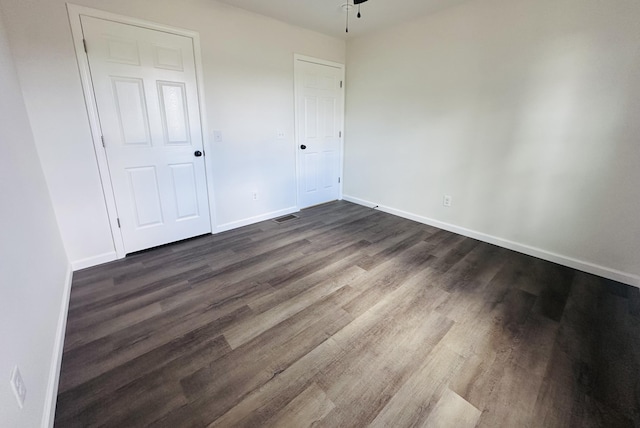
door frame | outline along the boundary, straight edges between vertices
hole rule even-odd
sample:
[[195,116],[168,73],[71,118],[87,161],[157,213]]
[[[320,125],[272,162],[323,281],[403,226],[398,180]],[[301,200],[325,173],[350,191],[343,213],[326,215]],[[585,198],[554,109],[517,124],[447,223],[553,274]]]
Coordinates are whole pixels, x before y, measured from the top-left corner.
[[[102,135],[90,71],[88,58],[85,52],[83,32],[80,17],[83,15],[177,35],[190,38],[193,42],[199,110],[200,124],[205,152],[210,155],[212,151],[208,135],[203,81],[204,83],[200,39],[197,32],[155,23],[83,6],[67,3],[67,11],[71,28],[72,37],[78,65],[92,139],[102,186],[103,194],[117,259],[124,258],[126,254],[123,238],[118,222],[118,214],[105,149],[102,142]],[[212,234],[216,229],[214,188],[212,180],[213,163],[211,155],[205,157],[205,172],[211,228]]]
[[300,210],[300,200],[299,198],[301,186],[300,172],[301,173],[299,144],[300,146],[300,131],[299,126],[298,83],[301,77],[300,74],[299,62],[311,63],[340,69],[340,78],[343,83],[342,89],[340,96],[341,114],[339,118],[339,128],[342,136],[339,139],[339,170],[340,178],[338,199],[343,200],[344,156],[344,147],[345,131],[344,127],[345,121],[345,92],[346,88],[345,71],[345,66],[344,64],[299,54],[294,54],[294,118],[295,124],[294,128],[295,148],[296,176],[296,207]]

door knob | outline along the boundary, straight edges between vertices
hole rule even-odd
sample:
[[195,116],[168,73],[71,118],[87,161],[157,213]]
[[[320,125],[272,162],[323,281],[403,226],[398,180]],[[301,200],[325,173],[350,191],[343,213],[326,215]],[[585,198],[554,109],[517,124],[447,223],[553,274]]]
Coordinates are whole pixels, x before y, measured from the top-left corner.
[[299,147],[303,150],[304,150],[308,147],[306,145],[302,145]]
[[202,152],[198,150],[199,151],[195,151],[194,153],[195,157],[200,157],[204,154]]

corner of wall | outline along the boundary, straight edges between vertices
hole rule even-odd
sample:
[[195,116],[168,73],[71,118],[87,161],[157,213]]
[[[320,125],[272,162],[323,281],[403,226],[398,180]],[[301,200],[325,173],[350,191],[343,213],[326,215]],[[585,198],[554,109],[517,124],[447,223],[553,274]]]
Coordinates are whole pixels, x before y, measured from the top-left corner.
[[537,258],[559,264],[578,270],[640,288],[640,277],[636,275],[592,263],[516,242],[461,227],[387,206],[381,205],[356,197],[345,195],[343,199],[362,206],[373,207],[381,211],[431,226],[475,239]]
[[68,264],[67,270],[62,298],[60,304],[60,310],[56,330],[56,335],[52,352],[51,363],[43,412],[42,428],[52,428],[54,424],[57,395],[63,352],[65,335],[70,296],[73,273],[72,264]]

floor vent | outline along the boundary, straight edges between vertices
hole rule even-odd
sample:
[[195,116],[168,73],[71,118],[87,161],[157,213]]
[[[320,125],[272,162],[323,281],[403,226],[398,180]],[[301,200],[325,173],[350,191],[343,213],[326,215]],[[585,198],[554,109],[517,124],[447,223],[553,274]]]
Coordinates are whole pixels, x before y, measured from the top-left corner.
[[280,224],[288,221],[293,220],[298,218],[298,216],[292,214],[277,218],[274,219],[275,222]]

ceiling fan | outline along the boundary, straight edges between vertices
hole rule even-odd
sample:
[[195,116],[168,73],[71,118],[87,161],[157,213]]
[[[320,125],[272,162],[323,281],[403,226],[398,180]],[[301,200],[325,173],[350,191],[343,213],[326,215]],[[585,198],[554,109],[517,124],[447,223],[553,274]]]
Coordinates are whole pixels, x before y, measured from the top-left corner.
[[345,9],[347,14],[346,23],[346,31],[348,34],[349,30],[349,12],[353,7],[358,6],[358,9],[357,18],[361,18],[362,17],[360,8],[361,4],[369,0],[353,0],[353,3],[351,4],[347,1],[348,2],[342,5],[343,9]]

